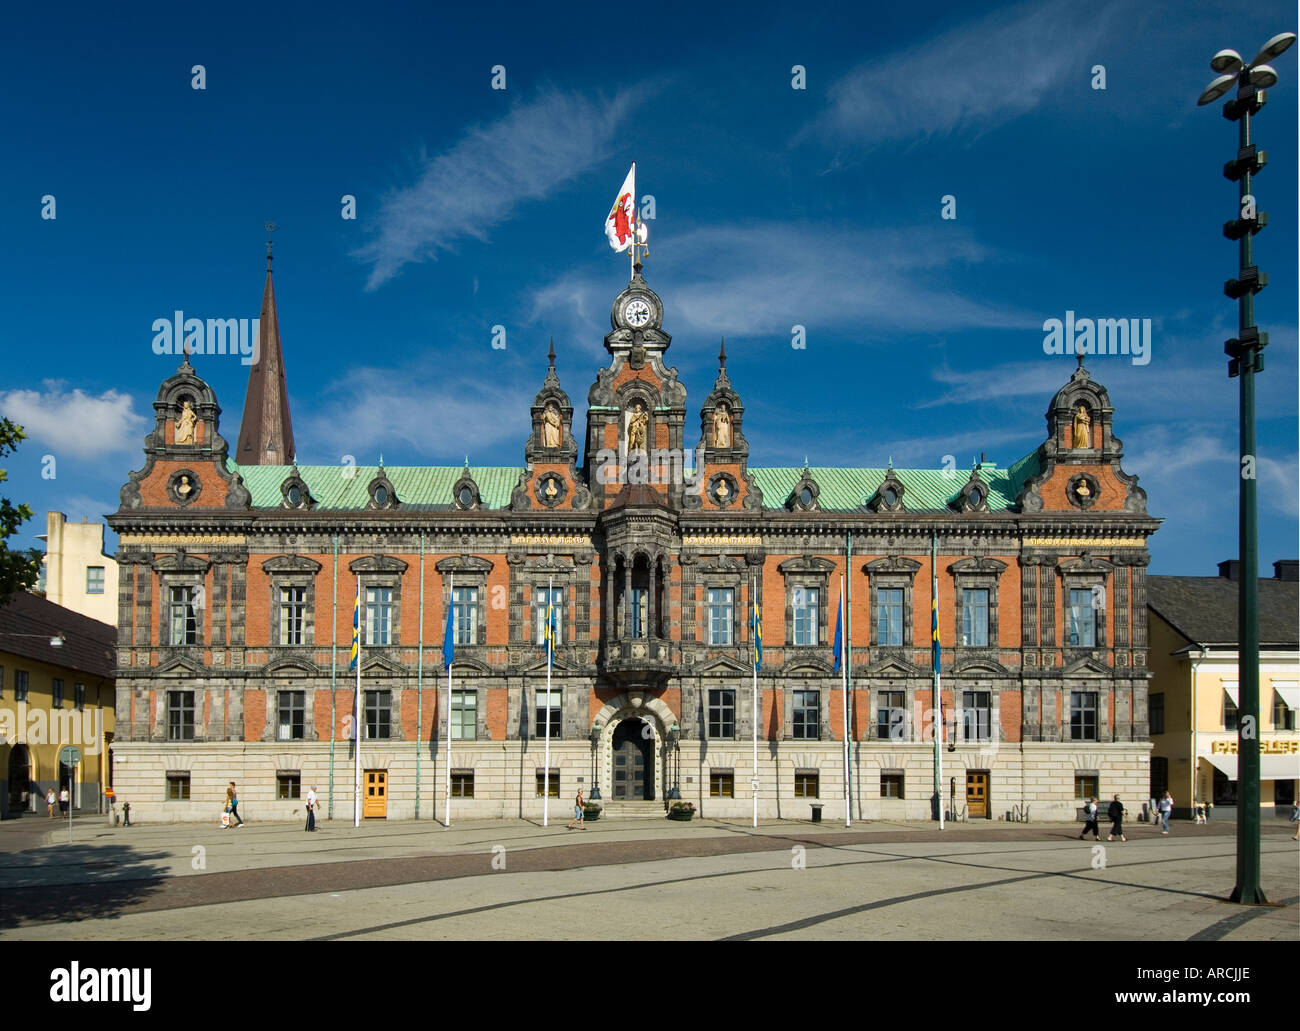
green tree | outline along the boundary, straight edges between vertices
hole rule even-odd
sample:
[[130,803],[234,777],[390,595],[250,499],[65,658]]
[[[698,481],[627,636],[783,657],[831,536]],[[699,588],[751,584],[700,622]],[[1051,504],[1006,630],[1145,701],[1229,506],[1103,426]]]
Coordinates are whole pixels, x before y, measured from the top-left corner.
[[[0,605],[4,604],[14,591],[28,589],[37,582],[42,555],[38,549],[11,550],[6,541],[16,533],[19,527],[34,515],[27,504],[12,505],[8,498],[0,496]],[[22,428],[6,418],[0,420],[0,458],[17,450],[18,442],[27,438]],[[7,471],[0,467],[0,484],[7,480]]]

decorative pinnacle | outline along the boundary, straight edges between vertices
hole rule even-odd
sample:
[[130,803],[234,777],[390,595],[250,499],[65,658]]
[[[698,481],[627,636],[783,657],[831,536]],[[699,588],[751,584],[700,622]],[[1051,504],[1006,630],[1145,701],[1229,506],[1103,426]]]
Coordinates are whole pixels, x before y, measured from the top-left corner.
[[383,459],[382,453],[380,453],[379,458],[379,468],[382,470],[384,464]]
[[1077,366],[1079,369],[1083,369],[1084,359],[1084,355],[1082,350],[1076,351]]
[[554,369],[555,365],[555,352],[553,338],[551,336],[548,354],[548,365],[550,369]]
[[267,270],[271,271],[272,253],[272,242],[270,234],[274,232],[278,227],[275,223],[268,221],[263,225],[268,234],[267,247]]
[[719,356],[720,367],[725,368],[726,362],[725,342],[725,338],[722,338]]

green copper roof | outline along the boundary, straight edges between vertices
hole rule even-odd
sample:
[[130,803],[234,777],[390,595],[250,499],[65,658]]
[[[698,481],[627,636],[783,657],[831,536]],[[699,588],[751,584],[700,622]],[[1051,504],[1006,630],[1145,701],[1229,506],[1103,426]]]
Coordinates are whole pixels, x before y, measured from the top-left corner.
[[[321,509],[362,510],[369,504],[368,486],[380,470],[378,466],[300,466],[298,471]],[[404,508],[432,510],[451,508],[452,487],[464,471],[460,467],[386,466],[382,468]],[[823,511],[850,511],[865,507],[886,475],[886,469],[812,467],[808,472],[820,487],[819,505]],[[907,469],[895,469],[895,475],[905,486],[904,504],[911,511],[944,509],[959,493],[969,478],[969,470]],[[1005,470],[984,462],[980,474],[989,491],[988,504],[992,511],[1011,509],[1026,479],[1038,471],[1037,453],[1031,453]],[[292,470],[289,466],[240,466],[230,463],[251,493],[253,508],[279,508],[282,502],[281,486]],[[506,509],[522,467],[472,467],[470,473],[478,487],[485,509]],[[764,496],[764,509],[781,510],[803,474],[803,468],[753,468],[749,470]]]

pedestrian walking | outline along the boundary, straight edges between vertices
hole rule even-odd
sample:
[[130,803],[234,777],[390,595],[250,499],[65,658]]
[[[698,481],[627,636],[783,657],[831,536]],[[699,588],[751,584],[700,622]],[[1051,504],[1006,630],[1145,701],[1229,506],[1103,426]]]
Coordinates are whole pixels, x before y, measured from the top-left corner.
[[1166,791],[1163,796],[1159,801],[1158,808],[1162,824],[1162,835],[1169,835],[1169,822],[1173,806],[1173,799],[1170,792]]
[[1098,813],[1097,799],[1094,797],[1085,802],[1084,810],[1085,825],[1079,837],[1083,841],[1090,830],[1094,835],[1094,840],[1099,840]]
[[238,801],[235,781],[230,781],[227,791],[227,803],[232,820],[237,821],[232,824],[233,829],[237,829],[244,823],[238,813]]
[[305,830],[311,832],[316,830],[315,821],[315,811],[317,804],[317,798],[315,786],[312,784],[306,797],[306,806],[307,818]]
[[1117,793],[1108,807],[1108,818],[1113,825],[1106,841],[1112,841],[1117,834],[1122,842],[1126,842],[1122,824],[1125,811]]
[[66,815],[68,811],[69,801],[69,793],[67,788],[61,788],[58,798],[59,807],[61,815]]
[[[1300,803],[1298,803],[1293,807],[1293,811],[1290,818],[1292,822],[1296,822],[1300,825]],[[1300,826],[1297,826],[1297,831],[1292,840],[1300,840]]]
[[574,817],[567,826],[567,829],[573,829],[576,823],[579,829],[585,830],[584,808],[583,793],[580,787],[575,798]]
[[49,818],[54,818],[54,809],[57,799],[56,793],[52,787],[47,792],[45,801],[47,805]]

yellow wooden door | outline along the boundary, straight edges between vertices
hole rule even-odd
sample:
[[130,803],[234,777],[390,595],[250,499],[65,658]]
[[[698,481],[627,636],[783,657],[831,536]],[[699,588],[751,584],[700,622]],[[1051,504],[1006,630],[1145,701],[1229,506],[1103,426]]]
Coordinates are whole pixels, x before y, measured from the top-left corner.
[[966,802],[969,818],[987,818],[988,812],[988,796],[989,776],[988,772],[966,772]]
[[363,774],[363,818],[386,818],[387,796],[387,770],[365,770]]

